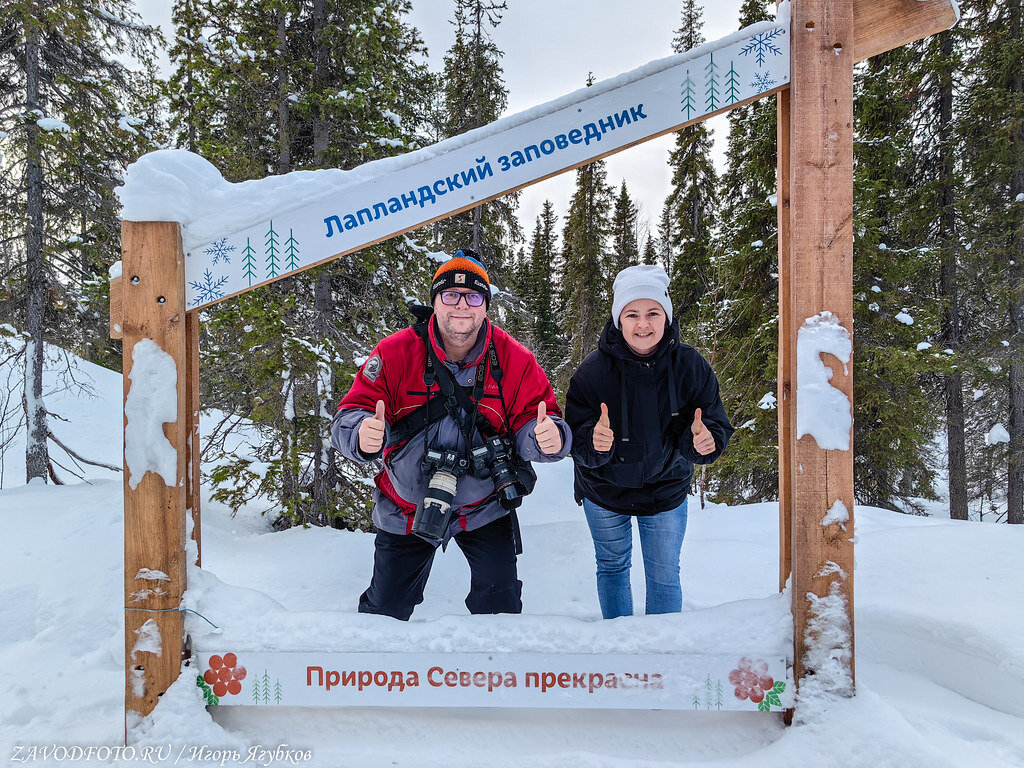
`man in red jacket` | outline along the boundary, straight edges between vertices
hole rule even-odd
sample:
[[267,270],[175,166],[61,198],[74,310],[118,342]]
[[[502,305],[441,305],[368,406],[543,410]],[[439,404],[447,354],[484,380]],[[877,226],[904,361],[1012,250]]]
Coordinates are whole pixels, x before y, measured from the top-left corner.
[[431,287],[432,318],[380,340],[363,364],[332,423],[331,442],[343,456],[360,463],[382,458],[382,468],[374,480],[373,521],[378,530],[371,583],[359,599],[359,611],[407,620],[420,602],[438,544],[454,539],[469,562],[472,583],[465,603],[471,613],[521,613],[521,586],[516,569],[519,539],[515,509],[536,480],[529,461],[554,462],[566,456],[571,446],[571,433],[563,420],[549,381],[532,354],[507,333],[493,326],[486,315],[491,296],[488,275],[474,252],[462,249],[436,271]]

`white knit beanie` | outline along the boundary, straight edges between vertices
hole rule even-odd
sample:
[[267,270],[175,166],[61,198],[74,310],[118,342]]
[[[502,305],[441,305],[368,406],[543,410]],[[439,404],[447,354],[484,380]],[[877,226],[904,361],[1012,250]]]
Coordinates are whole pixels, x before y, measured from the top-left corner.
[[612,317],[615,327],[619,328],[619,317],[622,311],[629,303],[638,299],[650,299],[660,303],[666,314],[666,326],[672,323],[673,310],[668,291],[669,279],[664,269],[660,266],[643,264],[626,268],[619,272],[613,283],[613,294]]

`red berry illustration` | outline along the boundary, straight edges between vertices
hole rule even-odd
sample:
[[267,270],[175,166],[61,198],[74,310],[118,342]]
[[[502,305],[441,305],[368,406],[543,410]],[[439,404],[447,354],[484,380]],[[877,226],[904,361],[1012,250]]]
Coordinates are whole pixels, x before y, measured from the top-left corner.
[[239,666],[234,669],[233,673],[234,679],[240,681],[245,679],[247,672],[245,667]]
[[227,693],[228,689],[227,685],[223,682],[219,681],[213,685],[213,691],[215,695],[219,697],[223,697]]
[[236,680],[232,680],[227,683],[227,690],[229,694],[235,695],[239,694],[242,690],[241,683]]
[[229,653],[223,656],[223,660],[224,666],[231,668],[235,667],[237,660],[237,656],[233,653]]
[[774,685],[774,679],[769,675],[767,663],[762,660],[754,661],[746,657],[740,659],[737,669],[732,670],[727,678],[734,687],[734,694],[739,699],[747,699],[756,704],[764,700],[766,692],[770,691]]
[[232,679],[232,671],[225,667],[219,670],[217,674],[219,681],[226,683]]
[[214,669],[209,669],[204,673],[203,677],[206,683],[212,685],[218,680],[217,673]]
[[214,655],[210,657],[209,664],[210,668],[214,670],[220,669],[223,665],[223,661],[220,655]]

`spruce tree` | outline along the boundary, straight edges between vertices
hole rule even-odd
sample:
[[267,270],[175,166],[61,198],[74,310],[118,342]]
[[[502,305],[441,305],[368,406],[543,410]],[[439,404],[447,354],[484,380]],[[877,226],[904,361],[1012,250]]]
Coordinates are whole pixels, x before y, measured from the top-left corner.
[[530,252],[528,261],[527,284],[530,311],[534,319],[533,337],[536,345],[531,347],[545,371],[557,372],[564,360],[564,344],[559,332],[555,303],[557,299],[555,283],[561,267],[556,233],[557,219],[551,200],[545,200],[530,243]]
[[[670,206],[674,255],[670,276],[670,292],[683,335],[687,337],[698,325],[698,307],[711,282],[712,231],[717,204],[717,173],[711,160],[712,134],[704,121],[678,131],[675,145],[669,156],[669,164],[672,169],[671,189],[666,203]],[[673,40],[673,49],[677,54],[704,44],[702,10],[694,0],[684,0],[681,25]]]
[[[455,28],[455,42],[445,55],[443,80],[444,90],[445,137],[452,137],[483,126],[498,119],[507,106],[508,94],[500,61],[501,53],[490,34],[500,23],[508,4],[486,0],[456,0],[453,24]],[[518,203],[518,193],[512,193],[451,217],[438,226],[441,247],[449,253],[468,246],[482,256],[492,282],[501,284],[505,264],[516,244],[523,240],[520,226],[515,214]]]
[[[419,60],[423,42],[403,20],[411,5],[406,1],[270,0],[241,4],[223,0],[179,0],[175,17],[191,26],[179,29],[175,91],[179,106],[178,135],[218,166],[227,179],[240,180],[310,168],[350,168],[419,146],[423,140],[418,131],[427,102],[428,73]],[[278,524],[329,524],[348,527],[369,526],[369,498],[361,479],[368,469],[337,465],[327,438],[330,420],[357,367],[380,336],[407,324],[403,298],[423,295],[431,273],[425,249],[409,236],[379,244],[242,295],[205,311],[204,401],[227,412],[230,422],[249,418],[261,428],[263,438],[248,457],[223,453],[214,477],[218,497],[237,507],[255,498],[269,499]],[[283,269],[289,257],[289,232],[272,222],[267,233]]]
[[562,271],[560,304],[563,309],[562,331],[570,339],[567,372],[559,383],[567,386],[568,375],[575,371],[587,354],[596,348],[610,309],[610,296],[607,289],[607,276],[610,271],[608,241],[613,193],[607,182],[607,173],[604,161],[598,160],[577,170],[575,187],[562,235]]
[[611,225],[611,267],[609,271],[607,288],[609,295],[615,275],[621,270],[639,263],[638,222],[638,210],[628,191],[625,180],[623,180],[618,194],[615,199]]
[[855,491],[858,502],[899,510],[921,512],[917,498],[933,498],[933,468],[929,465],[935,417],[925,384],[933,368],[930,355],[922,355],[917,345],[937,336],[941,312],[932,297],[932,262],[921,257],[922,235],[911,222],[914,205],[910,195],[913,158],[912,104],[906,66],[913,52],[901,48],[871,58],[856,77],[854,300],[854,407]]
[[915,93],[909,208],[905,213],[921,236],[918,241],[918,257],[931,265],[941,322],[935,340],[936,348],[924,348],[918,351],[936,366],[934,398],[940,401],[944,419],[948,499],[951,519],[968,520],[968,488],[966,454],[966,408],[964,400],[965,372],[975,367],[963,344],[971,313],[966,310],[964,250],[962,246],[959,151],[955,119],[955,84],[961,73],[965,36],[962,28],[958,27],[915,44],[910,59],[900,58],[908,67],[907,75]]
[[[778,266],[777,211],[775,205],[777,150],[775,100],[763,99],[728,112],[729,129],[726,167],[721,186],[722,214],[713,274],[715,291],[709,338],[714,340],[713,362],[720,381],[724,405],[737,429],[724,456],[712,467],[713,487],[717,498],[732,503],[759,501],[775,498],[778,492],[777,352],[778,348]],[[745,0],[740,12],[739,28],[771,18],[764,0]]]
[[[964,103],[960,121],[965,163],[966,196],[972,271],[983,277],[985,291],[979,297],[977,321],[988,330],[988,345],[977,350],[985,355],[992,386],[985,389],[991,402],[988,419],[974,418],[976,428],[968,453],[999,461],[1005,474],[1006,521],[1024,525],[1024,86],[1024,8],[1019,0],[975,0],[966,7],[965,22],[972,36]],[[998,417],[1009,433],[1009,443],[985,447],[983,438]]]
[[[129,0],[40,3],[36,0],[12,0],[0,8],[0,151],[6,171],[0,177],[0,203],[8,214],[3,230],[7,267],[0,290],[0,322],[15,322],[25,333],[26,478],[58,478],[46,445],[52,437],[41,389],[45,343],[62,345],[90,359],[118,366],[118,348],[107,341],[107,268],[120,248],[120,222],[113,192],[126,165],[154,145],[159,136],[159,88],[155,83],[153,59],[158,32],[141,24]],[[117,60],[127,53],[136,59],[139,68],[134,70]]]

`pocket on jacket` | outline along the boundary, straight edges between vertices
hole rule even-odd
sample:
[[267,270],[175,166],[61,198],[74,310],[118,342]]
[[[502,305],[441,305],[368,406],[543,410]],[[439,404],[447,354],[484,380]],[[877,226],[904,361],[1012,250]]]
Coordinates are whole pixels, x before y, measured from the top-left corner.
[[642,443],[617,441],[615,445],[613,458],[602,469],[606,480],[617,485],[630,488],[638,488],[643,487],[645,479],[644,462],[644,448]]

